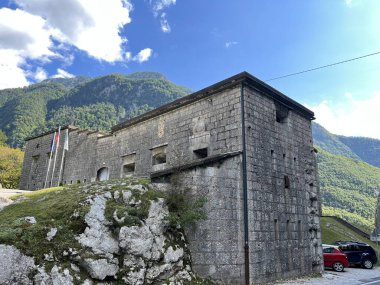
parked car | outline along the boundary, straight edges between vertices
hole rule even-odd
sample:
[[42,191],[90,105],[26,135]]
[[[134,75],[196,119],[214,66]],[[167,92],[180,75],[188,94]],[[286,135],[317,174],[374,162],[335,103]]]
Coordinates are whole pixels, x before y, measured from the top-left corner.
[[338,248],[347,255],[349,262],[351,266],[361,266],[367,269],[372,269],[374,265],[378,260],[375,250],[368,244],[354,241],[338,241],[334,243],[340,247]]
[[341,251],[337,245],[330,245],[324,244],[322,245],[323,249],[324,267],[330,267],[334,270],[340,272],[341,272],[350,265],[346,254]]

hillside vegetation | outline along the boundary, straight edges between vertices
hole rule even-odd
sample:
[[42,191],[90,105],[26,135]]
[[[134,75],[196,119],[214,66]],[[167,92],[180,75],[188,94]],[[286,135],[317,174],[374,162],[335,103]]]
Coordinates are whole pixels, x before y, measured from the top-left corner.
[[369,138],[363,137],[351,137],[336,135],[329,132],[319,124],[313,122],[312,127],[314,143],[317,146],[333,154],[340,155],[350,158],[362,160],[376,167],[380,167],[380,140],[376,139]]
[[364,228],[367,232],[371,232],[373,228],[377,199],[377,194],[380,189],[380,168],[368,164],[360,160],[356,160],[341,156],[332,154],[319,148],[318,157],[318,163],[322,200],[324,207],[323,215],[335,215],[340,216],[348,221]]
[[1,187],[6,188],[17,188],[19,184],[24,154],[20,149],[13,149],[4,144],[7,139],[4,133],[0,130],[0,183]]
[[78,77],[70,79],[49,79],[37,84],[22,88],[0,90],[0,130],[4,131],[8,138],[7,143],[13,147],[22,147],[26,138],[46,131],[61,125],[73,124],[80,128],[88,128],[107,131],[114,125],[121,121],[150,110],[188,94],[190,90],[172,83],[159,73],[140,72],[129,75],[114,74],[95,78]]

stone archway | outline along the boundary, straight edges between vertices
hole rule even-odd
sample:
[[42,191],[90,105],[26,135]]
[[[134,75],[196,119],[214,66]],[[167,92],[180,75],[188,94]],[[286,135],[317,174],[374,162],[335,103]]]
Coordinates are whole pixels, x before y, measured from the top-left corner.
[[108,167],[103,167],[101,168],[97,171],[97,175],[96,180],[99,181],[104,181],[109,179],[109,172]]

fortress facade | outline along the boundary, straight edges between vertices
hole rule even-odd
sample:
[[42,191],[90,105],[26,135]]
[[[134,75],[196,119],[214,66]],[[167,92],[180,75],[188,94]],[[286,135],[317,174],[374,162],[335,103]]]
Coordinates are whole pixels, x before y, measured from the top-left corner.
[[[222,284],[252,284],[322,272],[322,256],[320,222],[320,199],[316,160],[312,140],[311,125],[314,115],[311,111],[249,74],[244,72],[113,127],[111,133],[104,133],[78,129],[72,126],[62,128],[54,172],[52,165],[48,168],[53,131],[27,140],[20,189],[33,190],[43,188],[48,174],[49,179],[45,187],[127,177],[131,175],[149,177],[162,187],[171,187],[173,181],[192,195],[206,197],[207,219],[198,223],[196,228],[187,232],[194,270],[201,276],[208,277]],[[65,151],[63,142],[67,133],[69,138],[69,148]]]

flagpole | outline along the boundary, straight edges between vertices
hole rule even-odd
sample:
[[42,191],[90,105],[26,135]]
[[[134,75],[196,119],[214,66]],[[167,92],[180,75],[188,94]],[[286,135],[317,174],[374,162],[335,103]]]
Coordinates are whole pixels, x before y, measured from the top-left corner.
[[50,149],[49,161],[48,164],[46,176],[44,184],[44,187],[42,188],[46,188],[47,180],[48,182],[48,177],[51,161],[52,156],[52,152],[54,141],[54,137],[55,139],[56,132],[54,132],[53,138]]
[[53,180],[55,169],[56,162],[59,145],[60,137],[60,128],[62,127],[59,127],[58,130],[58,136],[57,143],[55,151],[53,166],[51,177],[50,185],[52,186],[53,184]]
[[60,170],[59,169],[59,174],[58,185],[57,185],[58,187],[61,180],[63,167],[64,162],[65,154],[68,149],[68,134],[69,136],[68,127],[65,132],[65,138],[63,150],[62,156]]

